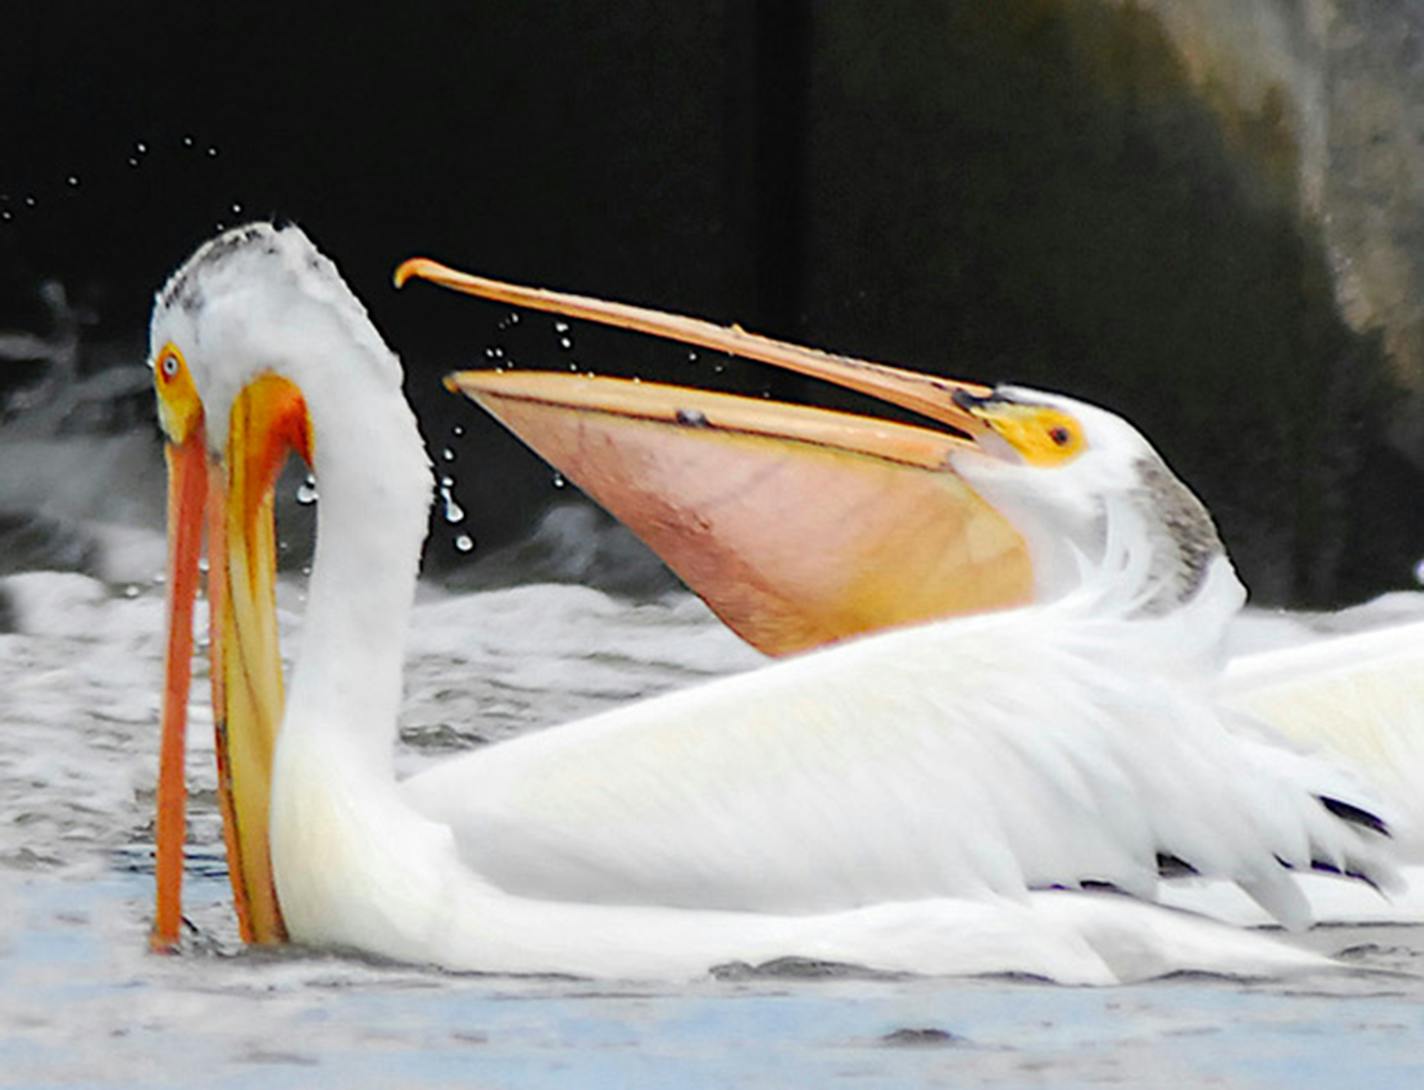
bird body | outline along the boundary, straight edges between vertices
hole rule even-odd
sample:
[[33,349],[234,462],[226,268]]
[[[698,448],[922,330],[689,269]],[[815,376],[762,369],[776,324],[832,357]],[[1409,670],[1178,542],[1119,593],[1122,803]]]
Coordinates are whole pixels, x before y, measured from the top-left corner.
[[[1205,574],[1227,562],[1209,514],[1145,439],[1122,418],[1072,399],[1014,387],[987,388],[833,354],[690,318],[466,274],[426,259],[412,259],[397,271],[397,284],[419,277],[468,294],[661,336],[752,359],[881,398],[957,430],[951,434],[870,418],[644,383],[544,373],[464,372],[448,379],[646,540],[735,631],[768,654],[784,654],[911,622],[1050,601],[1076,593],[1096,570],[1109,536],[1132,539],[1145,561],[1137,608],[1146,613],[1170,612],[1202,591]],[[1269,726],[1278,739],[1335,767],[1346,783],[1362,784],[1389,811],[1399,857],[1424,865],[1424,624],[1311,642],[1310,646],[1224,658],[1227,632],[1246,596],[1238,581],[1218,573],[1210,589],[1220,609],[1193,608],[1195,646],[1217,645],[1225,673],[1214,681],[1221,714]],[[1411,866],[1389,901],[1357,886],[1304,876],[1301,884],[1318,919],[1424,921],[1424,867]],[[1254,924],[1269,919],[1234,886],[1199,882],[1167,891],[1173,902]],[[736,487],[703,488],[712,465],[731,475]],[[699,426],[691,429],[669,406],[694,406]],[[775,587],[771,594],[741,591],[747,583]],[[1024,661],[1024,679],[1042,676]]]
[[[1121,532],[1141,517],[1132,489],[1106,501],[1123,507],[1085,564],[1081,590],[1051,604],[885,633],[469,753],[399,784],[392,772],[404,639],[431,492],[430,468],[391,355],[334,269],[297,229],[256,225],[224,234],[192,257],[159,296],[152,329],[161,416],[171,444],[203,443],[219,477],[212,503],[227,516],[214,610],[233,616],[215,629],[218,720],[232,741],[275,706],[261,580],[273,469],[289,446],[309,458],[320,488],[317,542],[299,651],[275,734],[269,810],[232,804],[240,826],[270,819],[271,876],[285,931],[295,940],[468,970],[684,977],[726,962],[800,956],[894,971],[1014,971],[1099,983],[1189,968],[1256,973],[1321,964],[1316,956],[1154,905],[1160,869],[1189,870],[1235,883],[1283,923],[1308,922],[1292,872],[1323,866],[1388,886],[1393,876],[1368,798],[1337,801],[1312,783],[1329,771],[1242,733],[1213,697],[1216,634],[1240,592],[1226,559],[1215,556],[1170,610],[1153,610],[1151,535]],[[250,892],[259,861],[246,847],[233,864]],[[236,797],[260,771],[232,769]]]

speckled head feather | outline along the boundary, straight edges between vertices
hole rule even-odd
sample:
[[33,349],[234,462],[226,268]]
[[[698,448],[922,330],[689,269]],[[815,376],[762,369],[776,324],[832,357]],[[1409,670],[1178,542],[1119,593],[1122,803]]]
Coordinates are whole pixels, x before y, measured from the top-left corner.
[[355,384],[370,384],[386,393],[398,393],[402,379],[401,364],[376,331],[365,308],[346,285],[337,269],[297,226],[257,222],[233,228],[204,244],[172,275],[156,296],[150,329],[150,359],[155,359],[167,343],[181,349],[205,405],[210,445],[226,434],[228,407],[241,388],[262,372],[279,373],[301,387],[315,415],[320,415],[317,403],[351,391]]

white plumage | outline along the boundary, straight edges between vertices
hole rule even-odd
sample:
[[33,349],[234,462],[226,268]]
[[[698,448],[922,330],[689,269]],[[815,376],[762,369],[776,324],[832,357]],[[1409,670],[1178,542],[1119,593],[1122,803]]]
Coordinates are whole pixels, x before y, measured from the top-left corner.
[[205,407],[214,457],[223,457],[227,407],[249,381],[273,371],[301,388],[310,417],[319,490],[318,536],[300,652],[290,685],[274,766],[271,840],[277,891],[292,938],[462,969],[653,976],[697,974],[715,964],[792,955],[847,961],[881,969],[938,972],[1021,971],[1085,983],[1129,979],[1182,968],[1267,973],[1320,961],[1271,940],[1108,893],[1050,889],[1103,883],[1151,900],[1164,861],[1236,883],[1285,923],[1308,920],[1292,872],[1322,863],[1387,885],[1393,878],[1376,833],[1336,817],[1317,799],[1329,771],[1242,736],[1216,703],[1212,654],[1236,581],[1224,559],[1211,564],[1199,592],[1181,608],[1146,617],[1138,610],[1150,565],[1138,538],[1113,531],[1080,591],[1054,604],[879,635],[467,754],[398,785],[391,772],[404,634],[432,484],[423,447],[400,388],[400,369],[333,268],[297,229],[254,226],[231,232],[196,253],[159,296],[151,337],[182,348]]

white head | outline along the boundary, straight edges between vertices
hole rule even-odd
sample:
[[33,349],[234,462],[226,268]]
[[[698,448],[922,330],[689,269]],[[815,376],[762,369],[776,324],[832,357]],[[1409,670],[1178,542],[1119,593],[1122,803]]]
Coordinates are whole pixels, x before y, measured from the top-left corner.
[[164,408],[162,373],[165,348],[172,348],[188,371],[204,412],[208,434],[215,452],[228,431],[228,414],[243,390],[262,374],[284,377],[301,390],[314,414],[334,401],[349,402],[352,389],[398,395],[403,375],[398,358],[387,348],[334,266],[298,227],[255,223],[234,228],[204,244],[172,275],[156,297],[150,328],[150,351],[159,382],[161,412]]
[[[298,228],[257,223],[231,230],[199,248],[157,294],[151,324],[151,360],[170,473],[170,636],[164,734],[180,738],[189,666],[181,630],[189,628],[205,514],[210,557],[209,596],[213,611],[214,711],[229,782],[222,786],[230,835],[232,876],[244,937],[262,942],[281,935],[266,841],[269,789],[277,733],[287,707],[353,727],[371,717],[393,732],[399,692],[401,622],[410,604],[431,495],[429,464],[413,415],[401,392],[402,370],[335,269]],[[273,489],[286,458],[295,451],[318,477],[321,499],[303,649],[288,698],[284,695],[275,613]],[[176,788],[160,777],[160,814]],[[305,652],[315,645],[327,650],[321,665]]]
[[954,468],[1019,527],[1029,544],[1040,590],[1052,597],[1084,582],[1085,571],[1131,568],[1122,553],[1135,554],[1143,609],[1152,612],[1170,609],[1192,598],[1217,560],[1227,564],[1225,551],[1209,512],[1137,429],[1115,414],[1068,397],[1015,386],[1000,386],[986,396],[957,391],[954,403],[970,417],[975,448],[954,455]]

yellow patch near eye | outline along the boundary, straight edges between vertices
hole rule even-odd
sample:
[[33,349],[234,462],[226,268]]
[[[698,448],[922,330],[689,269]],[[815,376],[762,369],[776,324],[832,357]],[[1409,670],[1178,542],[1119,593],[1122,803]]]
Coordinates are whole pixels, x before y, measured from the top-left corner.
[[160,426],[171,442],[180,444],[186,441],[203,419],[203,405],[197,393],[185,360],[177,347],[170,342],[161,349],[153,361],[154,382]]
[[1083,450],[1084,440],[1081,426],[1073,416],[1058,409],[1042,406],[1000,404],[978,409],[975,414],[1016,450],[1028,465],[1050,467],[1062,464],[1077,456]]

